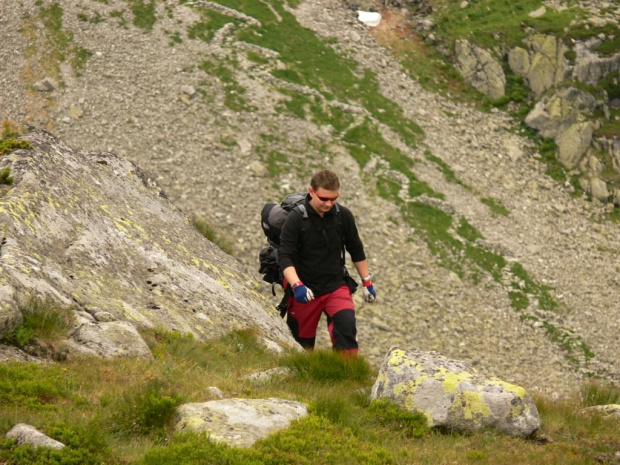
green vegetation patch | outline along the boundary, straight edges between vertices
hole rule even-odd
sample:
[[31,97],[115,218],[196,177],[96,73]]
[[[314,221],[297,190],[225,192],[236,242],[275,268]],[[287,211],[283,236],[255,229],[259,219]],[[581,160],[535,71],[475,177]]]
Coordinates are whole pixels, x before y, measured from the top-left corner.
[[511,266],[510,271],[515,279],[513,281],[511,285],[513,289],[520,290],[530,295],[536,296],[539,301],[539,306],[541,309],[551,311],[556,310],[558,305],[554,298],[551,296],[550,291],[553,289],[549,286],[537,283],[531,279],[527,272],[520,263],[515,262]]
[[66,51],[73,40],[73,33],[70,31],[63,30],[62,26],[63,22],[63,10],[59,3],[52,3],[46,8],[41,8],[39,11],[39,16],[42,21],[44,26],[48,33],[48,38],[53,44],[55,49],[54,53],[58,55],[60,59],[59,61],[64,61]]
[[[18,125],[7,119],[3,119],[1,123],[0,138],[0,156],[9,154],[16,149],[32,149],[32,146],[29,141],[16,139],[24,132],[18,127]],[[0,171],[0,184],[12,185],[13,179],[10,175],[10,169],[8,167]]]
[[187,35],[189,39],[199,39],[205,42],[209,42],[214,38],[215,32],[227,24],[230,23],[237,25],[239,24],[239,20],[212,10],[200,9],[201,20],[196,22],[188,27]]
[[220,61],[216,62],[205,60],[200,64],[199,68],[208,74],[218,79],[224,90],[224,104],[230,109],[234,111],[257,111],[256,107],[249,105],[247,100],[244,96],[247,90],[238,83],[233,70],[237,63],[233,61],[228,62]]
[[150,32],[153,28],[157,20],[156,7],[156,1],[154,0],[147,1],[143,0],[126,0],[133,14],[133,24],[145,32]]
[[538,9],[545,4],[540,0],[521,0],[517,2],[508,2],[501,0],[480,0],[468,3],[466,7],[461,7],[461,0],[447,0],[438,7],[433,15],[437,23],[436,31],[440,36],[450,39],[452,44],[456,39],[464,38],[486,49],[493,49],[499,42],[508,47],[521,46],[523,41],[527,34],[523,25],[531,27],[542,33],[563,36],[565,28],[569,27],[571,21],[581,16],[581,10],[573,8],[560,11],[547,7],[545,14],[538,18],[531,18],[528,14]]
[[[46,56],[42,59],[43,66],[52,68],[54,77],[60,78],[59,65],[67,59],[78,76],[80,74],[80,70],[83,69],[88,59],[92,56],[92,52],[80,46],[73,46],[74,33],[63,28],[63,18],[64,12],[61,5],[57,2],[55,2],[46,7],[41,7],[39,11],[39,17],[44,26],[45,41],[44,48]],[[95,23],[104,21],[97,12],[91,19],[80,16],[80,19],[86,20]]]
[[390,426],[393,430],[398,431],[403,435],[407,437],[422,438],[430,433],[430,429],[427,425],[427,420],[424,414],[417,412],[415,413],[407,411],[395,404],[386,400],[375,400],[370,405],[368,409],[368,413],[376,418],[381,425]]
[[0,365],[0,406],[19,406],[27,410],[34,410],[45,407],[55,409],[55,404],[63,400],[70,399],[72,395],[70,388],[66,383],[63,371],[59,366],[47,367],[35,364],[9,363]]
[[494,199],[489,197],[481,198],[481,202],[489,207],[493,213],[503,216],[507,216],[510,214],[510,210],[509,210],[500,203]]
[[0,139],[0,155],[5,155],[10,153],[16,149],[31,149],[32,147],[29,141],[25,140],[18,140],[11,137],[5,138]]
[[11,168],[7,167],[6,168],[0,171],[0,185],[12,185],[14,181],[13,177],[10,176],[10,169]]
[[34,465],[99,465],[103,463],[113,465],[122,463],[114,458],[110,448],[102,439],[101,435],[92,429],[78,425],[71,425],[62,422],[58,422],[45,428],[44,433],[66,445],[61,449],[54,449],[47,447],[33,448],[30,444],[17,445],[16,440],[6,440],[0,441],[0,461],[7,464]]
[[169,445],[153,448],[144,458],[144,465],[159,465],[165,463],[188,464],[186,465],[214,463],[234,465],[293,464],[334,464],[357,463],[381,465],[397,463],[388,450],[380,446],[362,441],[349,429],[335,425],[325,418],[313,416],[309,416],[302,419],[294,421],[289,428],[259,441],[250,449],[232,448],[228,446],[211,442],[206,435],[187,434],[176,436]]
[[426,149],[424,153],[425,158],[435,164],[438,168],[444,175],[445,179],[449,182],[458,184],[464,187],[469,190],[469,186],[465,185],[456,175],[449,165],[446,164],[441,158],[434,155],[432,153],[430,150]]
[[361,167],[364,167],[370,159],[372,153],[389,162],[389,168],[405,175],[409,182],[409,196],[414,197],[422,195],[438,198],[444,198],[443,194],[435,192],[428,184],[418,179],[412,171],[414,161],[399,150],[391,145],[384,139],[376,125],[372,124],[370,120],[366,119],[364,123],[348,130],[344,135],[343,140],[348,146],[349,151]]

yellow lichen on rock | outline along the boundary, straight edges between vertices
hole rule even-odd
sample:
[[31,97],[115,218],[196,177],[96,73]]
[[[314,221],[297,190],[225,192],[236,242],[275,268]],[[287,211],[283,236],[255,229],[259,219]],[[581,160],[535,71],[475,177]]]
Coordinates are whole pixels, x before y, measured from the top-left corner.
[[487,381],[489,385],[501,386],[505,391],[511,392],[517,395],[521,399],[525,398],[526,393],[525,389],[519,386],[514,385],[496,378]]
[[481,417],[488,417],[490,414],[490,410],[484,401],[481,393],[472,391],[463,391],[458,394],[453,405],[455,407],[460,411],[462,411],[463,417],[467,420],[474,420]]
[[441,381],[443,385],[446,393],[450,394],[456,392],[461,382],[468,381],[472,381],[472,374],[468,372],[462,372],[458,373],[452,372],[448,370],[444,367],[439,367],[438,371],[433,376],[436,380]]

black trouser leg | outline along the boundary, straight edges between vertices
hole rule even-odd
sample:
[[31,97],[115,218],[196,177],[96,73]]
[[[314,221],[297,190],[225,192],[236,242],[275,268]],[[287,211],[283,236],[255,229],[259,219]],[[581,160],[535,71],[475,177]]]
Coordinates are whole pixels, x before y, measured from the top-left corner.
[[298,321],[294,318],[292,318],[288,313],[286,322],[295,340],[305,349],[310,349],[310,350],[314,349],[316,337],[310,338],[303,338],[299,337],[299,328]]
[[358,350],[358,344],[356,338],[356,328],[355,311],[352,309],[344,309],[334,314],[330,319],[328,316],[328,327],[331,337],[334,349],[337,350]]

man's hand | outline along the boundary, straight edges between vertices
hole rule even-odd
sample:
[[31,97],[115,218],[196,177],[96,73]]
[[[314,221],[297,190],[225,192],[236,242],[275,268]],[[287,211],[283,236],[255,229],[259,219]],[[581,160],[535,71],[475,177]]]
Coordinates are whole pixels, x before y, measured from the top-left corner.
[[312,290],[307,287],[300,281],[292,285],[294,297],[297,302],[303,303],[307,303],[315,298],[314,297]]
[[365,302],[371,303],[375,302],[376,298],[376,291],[375,291],[373,286],[372,281],[368,280],[362,282],[363,286],[363,298]]

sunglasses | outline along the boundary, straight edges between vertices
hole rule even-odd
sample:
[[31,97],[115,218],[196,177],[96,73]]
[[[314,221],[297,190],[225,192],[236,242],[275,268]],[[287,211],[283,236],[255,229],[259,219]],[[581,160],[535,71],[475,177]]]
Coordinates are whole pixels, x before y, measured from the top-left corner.
[[336,202],[339,197],[340,196],[332,197],[334,198],[327,197],[323,197],[315,194],[318,199],[323,202],[326,202],[331,201],[332,203]]

